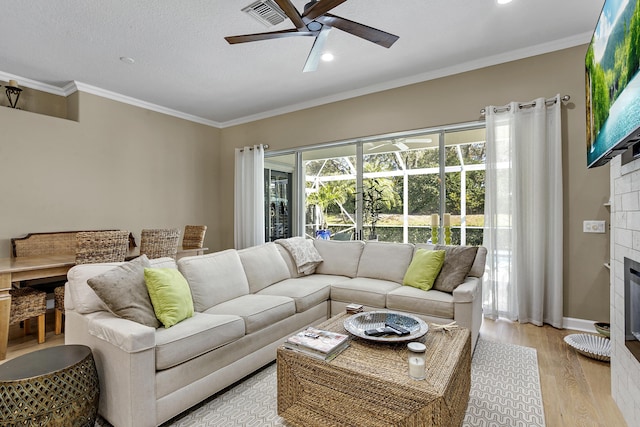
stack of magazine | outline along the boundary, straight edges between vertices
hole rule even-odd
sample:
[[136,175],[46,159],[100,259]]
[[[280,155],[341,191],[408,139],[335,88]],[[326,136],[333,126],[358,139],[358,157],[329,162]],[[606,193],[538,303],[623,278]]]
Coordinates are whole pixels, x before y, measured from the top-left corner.
[[293,350],[301,352],[313,357],[327,361],[331,360],[349,346],[349,336],[344,334],[309,327],[305,330],[298,333],[288,338],[284,343],[284,347]]

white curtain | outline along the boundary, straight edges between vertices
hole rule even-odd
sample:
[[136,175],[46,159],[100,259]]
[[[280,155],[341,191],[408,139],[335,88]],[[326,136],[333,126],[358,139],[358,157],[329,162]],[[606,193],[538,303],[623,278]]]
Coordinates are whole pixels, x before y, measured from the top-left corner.
[[503,107],[486,106],[486,187],[484,245],[488,248],[487,263],[488,270],[483,287],[483,311],[488,318],[504,317],[516,321],[538,325],[546,323],[561,329],[563,317],[563,213],[562,180],[561,103],[559,95],[549,101],[541,98],[526,104],[513,103]]
[[235,150],[235,182],[234,187],[235,193],[234,212],[234,240],[236,249],[241,249],[265,243],[264,206],[264,145],[255,145]]

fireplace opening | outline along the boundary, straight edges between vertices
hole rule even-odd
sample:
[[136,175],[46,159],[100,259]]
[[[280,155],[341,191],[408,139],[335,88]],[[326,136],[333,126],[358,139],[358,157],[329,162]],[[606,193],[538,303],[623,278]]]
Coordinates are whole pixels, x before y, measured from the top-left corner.
[[640,263],[625,257],[624,260],[624,284],[625,312],[625,345],[640,363]]

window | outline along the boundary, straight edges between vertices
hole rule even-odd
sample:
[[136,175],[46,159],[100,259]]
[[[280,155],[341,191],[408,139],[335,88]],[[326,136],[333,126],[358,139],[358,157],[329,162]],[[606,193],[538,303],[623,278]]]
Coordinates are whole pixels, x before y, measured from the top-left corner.
[[[293,208],[296,221],[292,224],[293,234],[314,238],[318,229],[328,228],[333,239],[351,237],[384,241],[417,243],[432,241],[431,215],[449,213],[451,217],[451,244],[482,245],[484,218],[485,137],[484,123],[415,131],[313,147],[302,148],[284,153],[266,153],[268,163],[285,163],[298,179],[299,197]],[[439,243],[443,241],[444,233],[440,227],[435,230]]]

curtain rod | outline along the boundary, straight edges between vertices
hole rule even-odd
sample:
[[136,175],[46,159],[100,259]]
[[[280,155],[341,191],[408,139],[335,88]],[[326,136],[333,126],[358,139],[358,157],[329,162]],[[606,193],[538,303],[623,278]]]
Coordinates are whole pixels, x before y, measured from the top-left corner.
[[[532,102],[519,104],[519,108],[530,108],[536,105],[535,101]],[[510,106],[506,106],[504,107],[494,108],[494,113],[503,112],[510,110]],[[556,101],[556,97],[544,100],[547,105],[553,105]],[[566,102],[570,100],[570,95],[565,95],[561,97],[561,101]],[[480,109],[480,113],[483,117],[486,112],[486,108]]]
[[[264,144],[263,147],[264,151],[265,150],[269,148],[269,145],[268,144]],[[251,151],[254,149],[251,147],[249,147],[249,150]],[[240,152],[243,152],[244,151],[244,147],[243,149],[240,149]]]

